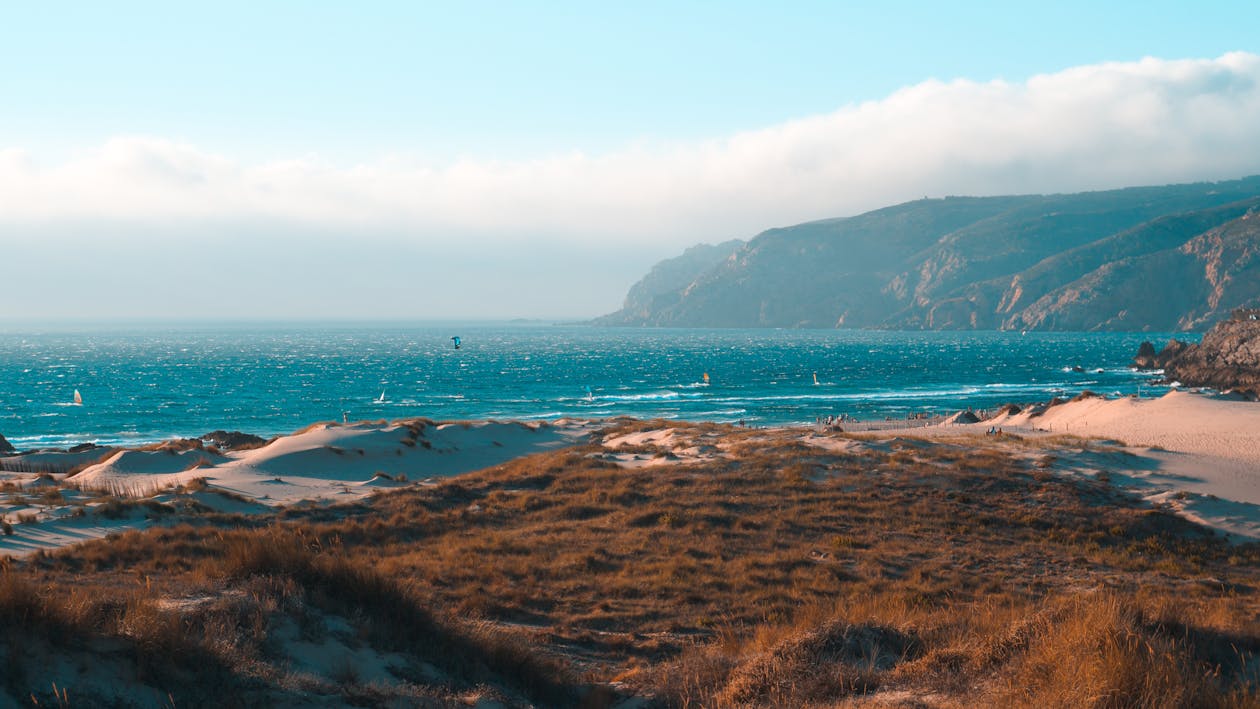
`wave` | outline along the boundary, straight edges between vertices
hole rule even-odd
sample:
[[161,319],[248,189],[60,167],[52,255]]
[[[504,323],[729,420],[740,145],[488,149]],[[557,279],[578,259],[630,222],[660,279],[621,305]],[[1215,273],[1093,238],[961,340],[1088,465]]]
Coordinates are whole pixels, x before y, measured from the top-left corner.
[[1092,370],[1095,373],[1102,373],[1116,375],[1125,375],[1131,377],[1143,377],[1154,374],[1163,374],[1163,369],[1149,370],[1139,370],[1127,366],[1122,367],[1103,367]]
[[[670,390],[664,390],[655,392],[632,394],[595,394],[593,401],[600,402],[626,402],[649,401],[672,401],[686,399],[697,399],[704,398],[705,394],[695,393],[686,393]],[[560,401],[591,401],[585,397],[560,398]]]
[[994,383],[981,385],[987,389],[999,389],[1005,391],[1037,391],[1060,387],[1071,386],[1075,383],[1063,382],[1047,382],[1039,383]]
[[785,394],[781,395],[714,397],[707,400],[714,402],[727,403],[781,401],[825,401],[900,400],[927,399],[973,395],[981,392],[979,386],[947,389],[912,389],[881,391],[866,391],[842,393]]

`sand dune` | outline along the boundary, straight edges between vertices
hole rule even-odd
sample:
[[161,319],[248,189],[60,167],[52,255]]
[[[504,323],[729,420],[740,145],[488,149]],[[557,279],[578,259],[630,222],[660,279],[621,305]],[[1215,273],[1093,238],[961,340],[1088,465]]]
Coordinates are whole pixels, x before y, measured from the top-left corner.
[[[153,497],[156,502],[190,501],[223,512],[248,512],[305,501],[344,501],[371,494],[379,489],[414,484],[425,479],[460,474],[502,463],[517,457],[577,443],[594,428],[592,423],[566,420],[549,423],[487,422],[437,424],[423,420],[388,423],[318,424],[257,449],[220,454],[206,450],[120,450],[65,481],[85,491],[100,491],[132,497]],[[0,504],[0,515],[15,521],[23,515],[37,519],[38,523],[12,525],[12,534],[0,537],[0,554],[22,555],[150,525],[150,521],[141,510],[113,519],[93,513],[100,504],[92,494],[67,490],[65,504],[44,504],[34,499],[18,504]],[[31,493],[44,482],[33,473],[9,473],[0,475]],[[157,494],[175,486],[187,485],[200,478],[207,482],[204,490]],[[40,454],[40,463],[59,462],[55,453]],[[89,514],[76,517],[71,503],[78,501]]]
[[[485,422],[439,424],[425,420],[346,424],[320,423],[256,449],[223,453],[203,449],[95,451],[109,456],[67,480],[80,489],[201,505],[225,512],[247,512],[306,501],[348,501],[377,491],[482,469],[521,456],[591,440],[608,422],[561,420],[549,423]],[[1024,440],[984,439],[1030,456],[1039,452],[1028,440],[1063,434],[1116,441],[1119,448],[1082,448],[1079,454],[1059,456],[1054,469],[1064,475],[1105,475],[1155,504],[1168,505],[1190,519],[1242,538],[1260,539],[1260,405],[1185,392],[1173,392],[1157,400],[1087,398],[973,424],[956,423],[868,434],[881,439],[896,437],[935,438],[981,433],[996,425]],[[11,521],[33,517],[38,523],[13,524],[13,534],[0,537],[0,554],[23,554],[150,524],[142,513],[109,520],[91,512],[98,503],[90,492],[67,491],[63,503],[40,503],[40,487],[48,482],[28,472],[2,474],[31,500],[0,504],[0,513]],[[729,433],[711,429],[683,438],[668,426],[603,439],[604,457],[626,468],[687,464],[730,455],[733,443],[756,444],[758,435],[795,436],[802,444],[840,452],[880,442],[818,432],[811,427]],[[38,464],[62,464],[55,453],[39,453]],[[193,485],[178,494],[164,491],[205,478],[205,487]],[[89,514],[75,516],[75,504],[84,505]]]
[[1116,441],[1133,454],[1133,460],[1095,466],[1094,472],[1105,472],[1119,483],[1133,488],[1153,503],[1167,504],[1191,519],[1232,535],[1260,540],[1260,404],[1196,392],[1174,391],[1156,399],[1086,397],[1047,408],[1039,407],[1013,415],[1003,414],[978,424],[938,426],[902,431],[908,435],[932,437],[954,435],[961,431],[982,432],[993,426],[1027,437],[1065,434]]
[[1120,398],[1116,399],[1089,398],[1052,407],[1036,418],[1023,413],[1009,419],[1009,424],[1083,436],[1111,438],[1122,441],[1131,446],[1161,447],[1170,451],[1237,461],[1260,468],[1260,406],[1253,402],[1235,401],[1191,392],[1173,391],[1157,399]]
[[373,481],[402,479],[412,481],[473,471],[524,455],[574,443],[588,431],[589,425],[570,421],[564,424],[504,422],[489,422],[436,424],[425,421],[403,421],[394,423],[318,424],[292,435],[280,437],[263,447],[219,456],[198,449],[175,454],[168,452],[123,451],[83,471],[73,479],[84,487],[107,487],[111,484],[170,485],[204,477],[210,485],[275,505],[342,496],[363,486],[362,494],[370,493]]

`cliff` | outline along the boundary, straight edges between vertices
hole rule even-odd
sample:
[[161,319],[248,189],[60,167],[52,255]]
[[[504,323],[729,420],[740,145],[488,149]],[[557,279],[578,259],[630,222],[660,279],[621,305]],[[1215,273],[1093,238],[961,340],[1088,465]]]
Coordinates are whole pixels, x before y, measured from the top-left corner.
[[1189,344],[1176,340],[1171,341],[1161,352],[1152,356],[1153,346],[1144,342],[1134,363],[1140,368],[1163,367],[1166,378],[1190,386],[1206,386],[1222,390],[1231,390],[1248,393],[1254,396],[1260,395],[1260,310],[1239,309],[1230,318],[1215,325],[1203,338],[1200,344]]
[[1077,194],[924,199],[845,218],[826,220],[766,231],[707,266],[699,259],[665,261],[633,288],[623,310],[595,321],[601,324],[720,327],[844,327],[906,329],[1197,330],[1225,316],[1233,305],[1260,305],[1260,176],[1226,182],[1137,188]]
[[595,320],[596,324],[607,325],[637,324],[638,320],[650,317],[652,313],[665,308],[678,299],[682,290],[705,272],[731,257],[745,242],[735,239],[715,245],[701,244],[687,249],[682,255],[656,264],[647,275],[631,287],[619,312]]

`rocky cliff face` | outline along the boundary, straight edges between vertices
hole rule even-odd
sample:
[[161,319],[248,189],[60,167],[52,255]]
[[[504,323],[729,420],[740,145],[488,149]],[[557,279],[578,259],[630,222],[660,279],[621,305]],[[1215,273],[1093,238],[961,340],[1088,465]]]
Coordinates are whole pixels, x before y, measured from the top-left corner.
[[666,308],[678,299],[682,290],[704,273],[731,257],[746,242],[736,239],[716,245],[701,244],[687,249],[682,255],[656,264],[646,276],[632,286],[625,299],[622,310],[597,320],[595,324],[610,325],[638,324],[639,320],[650,317],[653,312]]
[[1230,318],[1215,325],[1203,338],[1200,344],[1188,344],[1174,339],[1160,353],[1152,355],[1154,347],[1144,342],[1134,363],[1141,368],[1163,368],[1167,379],[1189,386],[1206,386],[1218,389],[1246,392],[1254,396],[1260,395],[1260,310],[1237,310]]
[[633,289],[624,309],[599,322],[636,325],[738,327],[848,327],[924,329],[1197,330],[1225,316],[1229,307],[1260,303],[1260,176],[1228,182],[1127,189],[1096,193],[920,200],[844,219],[827,220],[767,231],[687,280],[681,268],[669,279],[650,276]]

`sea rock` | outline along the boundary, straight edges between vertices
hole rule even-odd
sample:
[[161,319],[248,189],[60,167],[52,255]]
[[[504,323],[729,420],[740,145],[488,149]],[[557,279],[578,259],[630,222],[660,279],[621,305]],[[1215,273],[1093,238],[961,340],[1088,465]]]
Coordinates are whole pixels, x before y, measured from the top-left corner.
[[1260,394],[1260,309],[1241,309],[1235,311],[1229,319],[1219,323],[1210,330],[1197,345],[1174,340],[1156,357],[1156,364],[1163,368],[1167,379],[1188,386],[1204,386],[1218,389],[1246,392],[1253,396]]
[[216,430],[201,436],[201,440],[223,450],[236,450],[256,448],[267,443],[267,439],[251,434],[235,431]]
[[7,441],[3,435],[0,435],[0,453],[12,453],[16,452],[14,447]]
[[1157,369],[1157,353],[1152,343],[1148,341],[1142,342],[1136,355],[1130,366],[1135,369],[1144,370]]
[[1156,357],[1156,361],[1157,367],[1161,368],[1168,362],[1180,357],[1191,345],[1183,341],[1174,339],[1169,341]]

